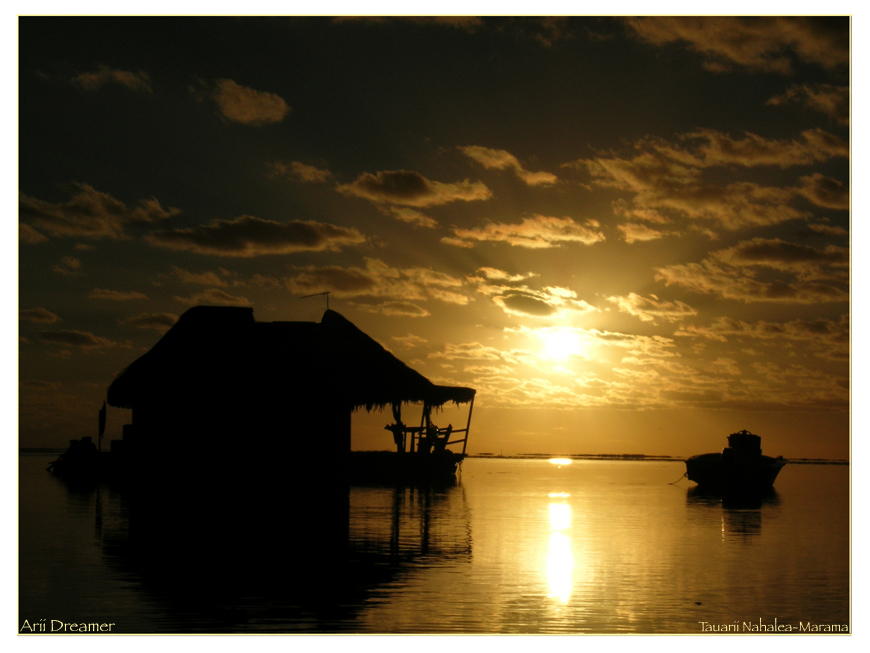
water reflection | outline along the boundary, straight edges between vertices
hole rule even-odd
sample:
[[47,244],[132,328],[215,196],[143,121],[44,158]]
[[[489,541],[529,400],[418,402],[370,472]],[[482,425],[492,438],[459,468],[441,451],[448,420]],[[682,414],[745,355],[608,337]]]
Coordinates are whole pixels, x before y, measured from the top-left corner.
[[764,513],[772,514],[769,508],[779,506],[779,497],[775,489],[771,488],[763,492],[748,494],[726,496],[701,490],[696,486],[687,491],[687,505],[700,509],[715,510],[721,510],[721,527],[722,535],[753,536],[760,536],[762,528],[762,517]]
[[[558,599],[563,603],[567,603],[571,595],[572,586],[573,560],[571,541],[569,534],[571,526],[571,507],[566,503],[549,503],[549,520],[550,532],[547,559],[547,577],[549,589],[549,597]],[[570,495],[552,494],[550,496],[568,496]]]
[[431,567],[471,556],[471,533],[462,488],[373,488],[347,487],[344,492],[301,498],[290,506],[268,502],[269,510],[258,510],[253,503],[222,503],[219,510],[204,511],[137,499],[126,505],[108,488],[102,488],[96,516],[103,558],[120,578],[130,579],[159,616],[160,632],[338,632],[350,631],[372,593],[421,567]]

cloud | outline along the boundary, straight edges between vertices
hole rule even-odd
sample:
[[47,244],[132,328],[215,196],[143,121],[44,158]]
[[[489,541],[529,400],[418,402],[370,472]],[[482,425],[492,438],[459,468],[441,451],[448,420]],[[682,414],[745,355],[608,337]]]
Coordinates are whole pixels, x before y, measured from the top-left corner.
[[373,313],[379,313],[387,316],[400,317],[426,317],[432,314],[429,311],[414,304],[409,302],[393,301],[389,301],[374,305],[356,304],[361,309]]
[[428,268],[394,268],[377,259],[366,258],[365,267],[311,266],[294,268],[299,272],[284,281],[286,288],[295,294],[301,295],[329,291],[336,297],[344,298],[363,297],[382,297],[405,302],[428,299],[435,299],[449,303],[464,304],[468,302],[467,296],[461,293],[463,281],[444,273],[437,272]]
[[280,122],[290,113],[291,109],[282,98],[275,94],[256,90],[242,86],[229,79],[218,79],[215,84],[213,98],[224,117],[231,121],[256,126]]
[[512,275],[505,271],[496,268],[488,267],[482,267],[477,270],[483,279],[510,282],[516,282],[525,280],[539,275],[535,273],[519,274]]
[[421,347],[428,345],[428,340],[413,334],[409,334],[406,336],[392,336],[391,339],[395,341],[404,349],[411,349]]
[[[599,224],[593,220],[587,220],[586,226],[579,224],[569,217],[560,218],[536,215],[525,219],[519,224],[491,223],[484,227],[473,229],[454,228],[453,232],[459,242],[468,243],[472,241],[488,242],[505,242],[513,246],[529,248],[543,248],[558,247],[565,243],[574,242],[590,245],[605,240],[604,234],[598,230]],[[457,244],[452,238],[442,239],[446,244]]]
[[757,238],[714,253],[700,263],[681,264],[656,269],[656,279],[663,281],[668,285],[678,285],[700,293],[712,293],[727,299],[734,299],[746,302],[771,302],[805,304],[848,301],[848,270],[849,258],[848,249],[832,246],[821,249],[788,243],[775,239]]
[[741,139],[735,139],[715,131],[705,130],[679,136],[689,147],[676,146],[659,139],[643,139],[634,145],[639,152],[630,159],[612,155],[580,160],[568,165],[587,170],[591,176],[593,185],[621,190],[633,194],[630,205],[622,199],[613,204],[616,215],[628,215],[657,221],[663,210],[673,212],[694,220],[711,220],[730,230],[777,224],[788,220],[807,219],[811,215],[788,205],[801,194],[815,199],[814,184],[801,189],[767,187],[746,181],[738,181],[725,185],[716,185],[704,180],[703,172],[709,168],[732,166],[752,167],[762,165],[793,166],[825,161],[835,157],[848,157],[848,144],[822,130],[805,130],[799,139],[788,141],[773,141],[750,134]]
[[354,228],[346,228],[325,223],[296,221],[281,223],[244,215],[233,220],[216,220],[209,225],[202,225],[185,229],[172,229],[152,233],[145,238],[155,246],[207,255],[241,257],[287,254],[304,251],[338,251],[343,247],[364,243],[366,238]]
[[616,304],[621,311],[637,317],[642,321],[654,323],[658,320],[664,320],[670,322],[675,322],[698,314],[697,310],[680,301],[669,302],[660,300],[654,294],[649,299],[632,292],[625,296],[613,296],[606,299],[611,302]]
[[850,209],[850,193],[848,187],[839,181],[817,173],[800,178],[800,186],[796,191],[817,206],[833,209],[846,210]]
[[525,183],[530,186],[551,185],[559,180],[555,175],[545,172],[533,172],[525,170],[515,156],[504,150],[499,150],[476,146],[467,146],[459,148],[465,155],[481,164],[487,169],[503,170],[507,169],[511,170]]
[[729,70],[729,64],[756,70],[786,74],[792,72],[794,61],[816,64],[829,69],[847,65],[850,60],[848,18],[802,17],[663,17],[626,18],[627,26],[641,39],[658,46],[679,42],[706,56],[706,67],[713,71]]
[[632,223],[627,223],[622,225],[617,225],[617,229],[621,231],[624,239],[627,243],[631,244],[635,242],[644,242],[662,238],[665,234],[661,231],[655,230],[643,225]]
[[28,225],[19,223],[19,242],[29,244],[37,244],[48,241],[48,238]]
[[23,194],[19,195],[19,217],[28,220],[42,230],[57,236],[121,239],[125,237],[125,229],[130,225],[159,222],[179,213],[178,209],[171,208],[165,211],[154,198],[139,201],[138,206],[128,207],[122,202],[107,194],[97,191],[88,184],[76,183],[72,185],[79,191],[67,202],[52,204]]
[[822,249],[785,242],[779,239],[756,238],[749,241],[744,241],[733,247],[716,252],[714,256],[719,260],[732,265],[753,266],[764,266],[792,272],[802,278],[817,278],[830,279],[832,274],[826,270],[826,265],[845,269],[849,264],[849,249],[830,245]]
[[482,18],[471,16],[395,16],[391,17],[385,16],[336,16],[331,19],[336,23],[343,22],[362,22],[376,24],[382,24],[390,22],[413,23],[421,25],[428,25],[450,27],[472,32],[484,25]]
[[784,94],[773,97],[767,101],[767,105],[780,106],[791,104],[801,105],[820,112],[831,117],[839,124],[848,126],[850,118],[850,88],[846,86],[836,86],[828,84],[818,84],[814,85],[804,84],[791,86]]
[[507,353],[499,349],[483,345],[477,342],[457,344],[446,343],[442,351],[429,354],[429,358],[444,358],[450,360],[504,360]]
[[697,337],[725,342],[728,338],[749,338],[767,340],[823,341],[848,346],[850,340],[849,315],[844,315],[837,321],[825,319],[807,320],[799,319],[786,322],[773,322],[761,321],[750,323],[726,317],[719,317],[708,326],[685,326],[677,330],[674,335],[680,337]]
[[43,331],[38,333],[38,337],[45,343],[70,346],[77,346],[85,350],[120,347],[127,348],[131,346],[127,343],[118,343],[102,337],[96,336],[92,333],[75,330],[66,330],[62,331]]
[[229,272],[226,270],[220,270],[221,274],[210,271],[199,273],[193,273],[172,265],[173,274],[183,283],[223,287],[229,284],[223,277],[228,276]]
[[[747,167],[770,165],[785,167],[823,162],[832,158],[849,156],[849,144],[822,129],[812,129],[803,131],[800,138],[789,141],[767,139],[751,133],[746,133],[742,139],[736,139],[715,130],[703,129],[681,137],[687,140],[694,139],[700,141],[693,155],[687,151],[679,152],[678,157],[694,157],[692,163],[701,167],[728,165],[739,165]],[[670,150],[676,154],[677,150]]]
[[587,313],[599,310],[583,300],[579,300],[575,292],[566,288],[550,286],[540,290],[516,283],[523,279],[523,275],[509,275],[493,268],[481,268],[478,272],[483,276],[468,278],[471,282],[476,284],[478,292],[488,297],[507,314],[526,317],[538,317],[563,316],[569,313]]
[[177,296],[174,299],[179,302],[189,305],[218,305],[241,306],[251,306],[252,304],[247,298],[238,296],[231,295],[219,289],[207,289],[207,290],[197,293],[185,298]]
[[413,209],[402,207],[390,207],[389,212],[392,216],[399,220],[419,227],[428,228],[437,228],[439,223],[432,218],[420,212]]
[[52,270],[57,273],[67,276],[78,276],[81,272],[81,260],[68,256],[62,258],[59,263],[53,266]]
[[93,299],[117,301],[144,300],[149,298],[141,292],[133,291],[118,291],[102,289],[94,289],[89,293],[88,298]]
[[142,329],[152,329],[160,331],[165,331],[172,327],[178,320],[178,316],[170,313],[142,313],[120,321],[119,324],[131,326]]
[[382,171],[375,174],[363,173],[352,183],[338,186],[337,190],[345,194],[365,198],[377,203],[395,204],[420,208],[441,205],[455,201],[469,201],[486,200],[493,196],[491,192],[482,182],[471,182],[467,179],[461,182],[447,184],[428,180],[417,172],[401,170],[399,171]]
[[35,308],[33,309],[23,309],[19,310],[19,319],[28,321],[39,324],[52,324],[56,322],[61,321],[60,317],[44,308]]
[[72,78],[72,83],[87,91],[95,91],[108,84],[117,84],[139,93],[153,93],[149,75],[143,72],[133,72],[110,68],[105,65],[99,65],[96,71],[81,73]]
[[320,169],[314,166],[308,165],[298,161],[293,161],[289,164],[279,161],[268,163],[269,170],[268,177],[271,178],[290,177],[304,182],[315,183],[321,183],[330,180],[333,176],[329,170]]
[[821,223],[813,223],[807,225],[810,230],[820,234],[831,236],[843,236],[848,235],[849,232],[843,228]]

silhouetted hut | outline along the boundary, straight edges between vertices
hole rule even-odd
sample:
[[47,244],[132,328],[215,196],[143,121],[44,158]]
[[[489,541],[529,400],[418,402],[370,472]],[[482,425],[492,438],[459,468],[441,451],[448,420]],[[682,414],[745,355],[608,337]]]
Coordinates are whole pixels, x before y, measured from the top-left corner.
[[438,386],[407,366],[338,313],[327,309],[320,322],[255,322],[252,308],[198,306],[188,310],[154,347],[121,372],[108,388],[107,399],[110,406],[132,409],[132,424],[125,427],[121,449],[126,457],[158,472],[180,465],[187,470],[194,466],[235,473],[257,459],[257,468],[267,459],[269,469],[284,467],[304,475],[305,466],[331,464],[338,470],[345,464],[351,448],[351,415],[354,410],[393,407],[393,415],[400,414],[403,402],[424,403],[424,412],[449,402],[471,403],[476,392],[471,388]]

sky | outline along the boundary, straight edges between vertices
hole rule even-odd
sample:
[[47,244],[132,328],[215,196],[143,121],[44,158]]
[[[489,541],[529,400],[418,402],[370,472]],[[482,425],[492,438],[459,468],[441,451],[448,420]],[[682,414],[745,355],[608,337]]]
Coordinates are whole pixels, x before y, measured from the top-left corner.
[[[61,447],[71,438],[96,434],[96,413],[115,374],[149,349],[185,310],[197,304],[251,306],[258,321],[321,319],[325,291],[335,309],[432,382],[476,388],[469,453],[637,454],[682,456],[721,450],[729,433],[745,428],[762,436],[764,453],[794,457],[849,458],[850,443],[850,21],[835,17],[543,17],[19,18],[18,236],[19,445]],[[353,415],[355,448],[390,448],[389,412]],[[110,408],[107,436],[116,439],[130,412]],[[458,425],[467,413],[449,408],[435,421]]]

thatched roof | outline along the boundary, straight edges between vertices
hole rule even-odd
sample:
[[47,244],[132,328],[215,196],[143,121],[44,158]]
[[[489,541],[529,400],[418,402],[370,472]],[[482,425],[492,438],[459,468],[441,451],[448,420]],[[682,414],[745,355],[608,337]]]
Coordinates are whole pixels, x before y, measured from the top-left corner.
[[121,372],[108,389],[108,401],[111,406],[126,408],[169,401],[192,403],[203,401],[264,401],[285,403],[289,400],[316,395],[355,408],[364,407],[368,410],[408,402],[426,402],[435,407],[449,402],[468,403],[476,394],[472,388],[438,386],[407,366],[336,311],[327,310],[320,322],[255,322],[252,308],[199,306],[188,310],[154,347]]

